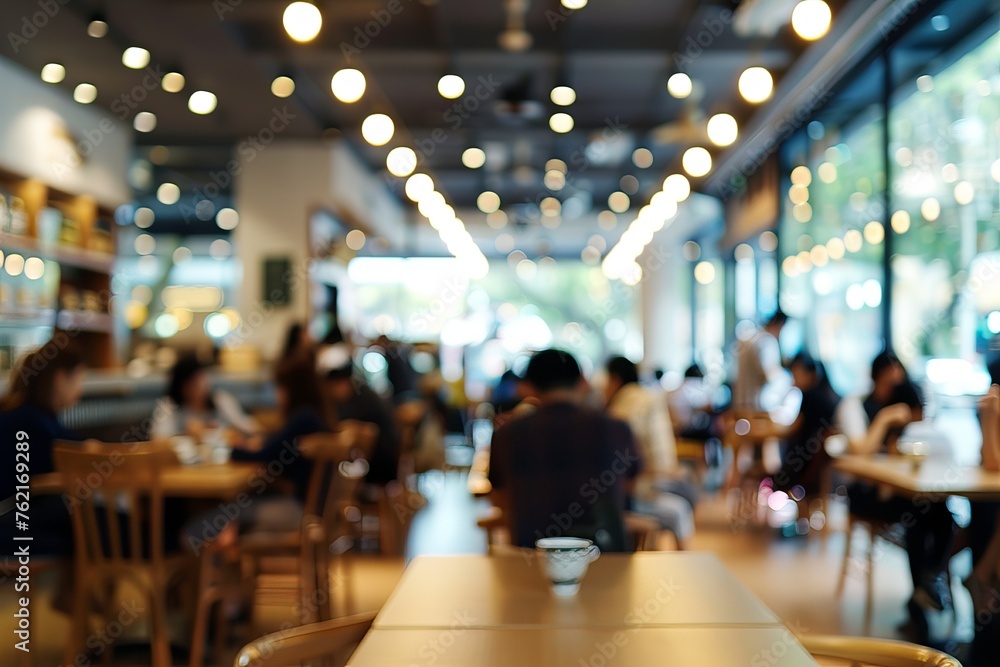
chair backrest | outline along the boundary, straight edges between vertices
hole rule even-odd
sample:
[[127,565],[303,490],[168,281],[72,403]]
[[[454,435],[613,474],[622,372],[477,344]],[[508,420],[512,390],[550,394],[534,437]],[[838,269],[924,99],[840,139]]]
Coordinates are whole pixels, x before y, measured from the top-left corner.
[[809,653],[815,657],[830,658],[843,661],[851,665],[867,665],[873,667],[962,667],[959,661],[944,653],[918,645],[900,641],[853,637],[802,635],[799,640]]
[[375,613],[364,613],[328,621],[310,624],[266,635],[246,645],[236,656],[233,667],[283,667],[309,660],[326,657],[338,657],[345,661],[350,656],[342,655],[362,639],[369,629],[375,617]]
[[[56,471],[61,475],[65,492],[64,501],[71,514],[76,550],[77,563],[82,567],[144,562],[163,563],[163,496],[159,476],[164,467],[177,464],[176,455],[161,444],[147,443],[112,444],[95,441],[81,443],[56,443],[53,454]],[[128,516],[119,513],[119,502],[123,498]]]
[[359,488],[368,469],[367,460],[371,455],[378,435],[378,427],[371,423],[343,419],[340,423],[340,430],[332,433],[318,433],[301,437],[298,444],[303,455],[313,463],[304,508],[304,514],[323,518],[323,522],[331,529],[341,520],[343,511],[354,502]]
[[992,472],[1000,472],[1000,386],[993,385],[986,396],[980,401],[979,412],[983,438],[982,451],[982,467]]

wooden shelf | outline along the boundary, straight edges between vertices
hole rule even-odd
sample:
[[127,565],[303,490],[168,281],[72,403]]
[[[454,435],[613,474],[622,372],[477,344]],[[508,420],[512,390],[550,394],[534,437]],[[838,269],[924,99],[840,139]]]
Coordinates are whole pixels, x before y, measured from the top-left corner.
[[46,326],[51,327],[55,321],[55,311],[50,309],[36,310],[10,309],[0,309],[0,319],[6,325],[21,327],[31,327]]
[[14,250],[35,255],[45,259],[53,260],[65,266],[73,267],[98,273],[112,274],[115,259],[114,255],[78,248],[63,246],[42,246],[37,239],[8,233],[0,233],[0,248],[7,250]]

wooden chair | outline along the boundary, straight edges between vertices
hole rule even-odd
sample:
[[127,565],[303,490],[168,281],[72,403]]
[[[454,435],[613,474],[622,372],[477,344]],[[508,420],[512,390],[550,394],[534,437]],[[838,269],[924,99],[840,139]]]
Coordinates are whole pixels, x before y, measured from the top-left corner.
[[850,637],[803,635],[798,638],[805,649],[824,666],[841,665],[879,667],[963,667],[956,659],[944,653],[918,645],[900,641]]
[[[630,512],[625,512],[625,527],[629,542],[634,546],[636,551],[653,551],[658,550],[658,538],[662,531],[659,523],[655,518]],[[477,520],[477,526],[486,531],[488,548],[491,553],[507,550],[510,545],[509,528],[501,508],[493,506],[487,514]]]
[[[71,514],[75,547],[74,613],[65,651],[65,664],[73,664],[77,653],[84,646],[92,599],[98,593],[100,605],[106,607],[113,603],[117,583],[127,580],[134,584],[146,599],[150,615],[152,667],[167,667],[171,661],[165,614],[165,600],[168,570],[164,549],[163,495],[160,483],[160,471],[166,465],[176,464],[176,456],[159,446],[143,443],[116,446],[90,442],[80,446],[57,445],[54,450],[55,469],[62,475]],[[119,515],[117,500],[124,497],[129,509],[126,523]],[[103,516],[107,530],[102,530],[98,516]],[[103,498],[103,506],[95,502],[98,497]]]
[[346,550],[353,542],[357,494],[367,469],[366,459],[371,453],[379,429],[371,423],[341,421],[342,430],[336,433],[320,433],[302,437],[299,442],[300,452],[313,463],[299,529],[281,532],[262,532],[248,535],[241,542],[245,588],[250,599],[257,602],[258,594],[302,600],[317,599],[317,605],[306,605],[302,622],[330,619],[333,615],[328,595],[316,597],[315,592],[329,590],[329,559],[331,546],[339,542],[338,552]]
[[874,556],[878,539],[882,539],[892,544],[905,548],[901,540],[896,537],[892,523],[861,517],[850,512],[848,519],[848,524],[845,531],[845,542],[844,555],[836,591],[837,597],[842,597],[850,564],[854,533],[856,528],[861,528],[865,533],[867,537],[865,556],[865,601],[864,630],[866,635],[871,633],[874,603]]
[[[348,653],[367,633],[375,617],[374,612],[306,625],[266,635],[248,644],[238,653],[233,667],[286,667],[308,661],[324,658],[327,665],[344,665],[349,657]],[[330,662],[329,658],[335,658],[335,662]]]

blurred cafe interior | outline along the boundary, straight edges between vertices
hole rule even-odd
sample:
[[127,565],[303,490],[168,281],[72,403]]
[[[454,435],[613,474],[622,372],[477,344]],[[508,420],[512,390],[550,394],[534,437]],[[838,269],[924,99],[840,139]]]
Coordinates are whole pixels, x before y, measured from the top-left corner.
[[0,13],[0,661],[12,667],[349,665],[356,667],[624,666],[628,665],[1000,667],[1000,0],[4,0]]

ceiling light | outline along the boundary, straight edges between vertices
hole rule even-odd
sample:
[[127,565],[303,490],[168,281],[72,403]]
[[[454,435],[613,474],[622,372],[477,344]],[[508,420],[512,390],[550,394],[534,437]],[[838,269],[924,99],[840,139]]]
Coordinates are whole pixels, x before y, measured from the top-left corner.
[[358,101],[363,96],[366,89],[366,80],[362,72],[356,69],[343,69],[336,72],[331,79],[331,88],[334,95],[339,101],[346,103],[353,103]]
[[543,183],[547,189],[554,191],[560,190],[564,188],[566,183],[566,178],[563,172],[554,169],[546,172],[543,178]]
[[192,112],[199,115],[206,115],[211,113],[216,109],[217,103],[217,97],[212,93],[208,91],[196,91],[189,97],[188,108]]
[[408,147],[396,147],[389,152],[386,159],[386,165],[389,172],[393,175],[400,178],[408,176],[414,172],[417,162],[417,156],[415,152]]
[[361,132],[364,139],[370,144],[374,146],[380,146],[384,145],[390,141],[394,133],[394,123],[386,114],[371,114],[362,122]]
[[437,86],[438,91],[441,96],[447,99],[457,99],[465,92],[465,82],[460,76],[452,74],[446,74],[439,79]]
[[618,191],[611,194],[608,199],[608,208],[615,213],[623,213],[629,209],[630,205],[630,200],[627,194],[620,191]]
[[649,168],[653,163],[653,156],[652,152],[645,148],[638,148],[633,152],[632,157],[633,164],[637,167],[643,169]]
[[322,26],[322,16],[318,8],[310,2],[296,1],[288,5],[284,11],[282,19],[283,26],[290,37],[297,42],[309,42],[317,36]]
[[152,132],[155,128],[157,124],[157,117],[152,112],[144,111],[136,114],[133,120],[133,126],[136,131],[145,133]]
[[893,230],[898,234],[905,234],[911,228],[911,217],[907,211],[903,210],[897,210],[891,217],[891,225]]
[[685,171],[690,175],[694,177],[701,177],[706,175],[712,170],[712,158],[709,152],[705,148],[699,147],[692,147],[683,154],[682,161],[682,165]]
[[472,147],[465,150],[462,155],[462,162],[465,167],[472,169],[477,169],[483,166],[486,160],[486,153],[481,149],[476,147]]
[[87,33],[90,37],[97,38],[103,38],[108,34],[109,26],[102,18],[95,18],[88,24]]
[[561,4],[566,8],[572,10],[577,10],[581,9],[587,5],[588,0],[561,0]]
[[434,183],[429,175],[421,173],[417,173],[412,175],[408,178],[404,187],[406,196],[412,201],[417,202],[434,191]]
[[728,114],[723,113],[712,116],[707,123],[707,131],[710,141],[717,146],[728,146],[734,143],[738,136],[738,124],[734,117]]
[[974,186],[969,181],[962,181],[957,184],[954,189],[954,195],[958,204],[964,206],[969,204],[973,201],[975,194]]
[[878,221],[871,221],[866,224],[863,231],[863,235],[866,241],[873,245],[877,245],[883,242],[885,234],[884,226]]
[[830,239],[826,245],[829,257],[834,260],[838,260],[844,257],[846,248],[843,240],[838,237],[835,237]]
[[477,197],[477,207],[484,213],[491,213],[499,209],[501,203],[499,195],[491,191],[484,191]]
[[180,72],[175,71],[164,74],[161,84],[164,91],[171,93],[178,93],[183,90],[185,83],[185,77]]
[[572,130],[574,126],[574,119],[568,113],[555,113],[550,118],[549,125],[552,130],[558,133],[566,133]]
[[41,79],[45,82],[55,84],[64,80],[65,76],[65,67],[60,64],[54,63],[44,65],[41,71]]
[[287,76],[279,76],[272,81],[271,88],[272,94],[280,98],[287,98],[295,91],[295,83],[293,79]]
[[751,67],[744,71],[739,78],[738,87],[740,93],[746,101],[757,104],[765,101],[771,96],[773,89],[773,79],[769,71],[762,67]]
[[557,86],[551,90],[550,98],[553,103],[560,106],[568,106],[573,104],[576,100],[576,93],[574,89],[568,86]]
[[936,198],[931,197],[923,201],[921,205],[921,215],[929,222],[935,222],[940,217],[941,211],[941,206],[939,202]]
[[150,55],[149,51],[140,47],[129,47],[123,52],[122,59],[122,63],[127,67],[134,69],[144,69],[149,63],[150,59]]
[[237,211],[231,208],[222,208],[217,213],[215,217],[216,223],[220,229],[228,231],[234,229],[239,223],[239,215]]
[[180,198],[180,189],[176,184],[169,182],[165,182],[158,187],[156,194],[157,200],[166,205],[171,205],[176,203]]
[[89,83],[81,83],[76,86],[73,97],[76,102],[83,104],[89,104],[95,101],[97,94],[97,90],[95,86]]
[[667,86],[668,91],[675,99],[684,99],[690,96],[693,90],[693,83],[690,77],[686,73],[679,72],[674,74],[668,79]]
[[676,201],[679,202],[685,201],[690,196],[691,190],[690,183],[686,177],[680,174],[672,174],[665,179],[661,190]]
[[803,0],[794,7],[791,20],[794,31],[802,38],[809,41],[813,41],[821,38],[828,32],[832,19],[832,14],[830,8],[824,0]]
[[695,266],[694,273],[694,277],[699,284],[708,285],[712,283],[716,276],[716,270],[713,264],[708,261],[702,261]]

